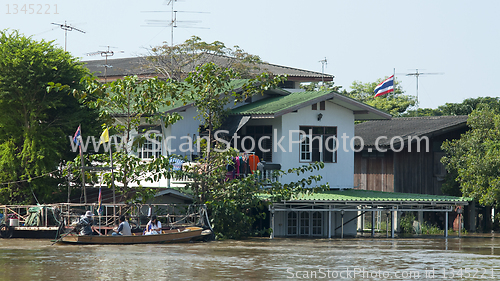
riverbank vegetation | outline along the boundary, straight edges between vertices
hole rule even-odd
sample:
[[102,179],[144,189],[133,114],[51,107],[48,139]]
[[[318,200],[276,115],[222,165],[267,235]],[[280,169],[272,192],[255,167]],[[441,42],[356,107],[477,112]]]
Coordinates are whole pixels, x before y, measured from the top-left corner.
[[88,128],[88,133],[95,133],[97,115],[96,111],[85,106],[72,95],[73,91],[81,89],[80,79],[89,75],[89,71],[79,60],[55,45],[54,42],[38,41],[12,30],[0,30],[0,203],[5,204],[21,204],[48,203],[64,199],[65,182],[61,172],[61,167],[67,161],[73,158],[74,154],[68,149],[68,135],[72,135],[80,124]]

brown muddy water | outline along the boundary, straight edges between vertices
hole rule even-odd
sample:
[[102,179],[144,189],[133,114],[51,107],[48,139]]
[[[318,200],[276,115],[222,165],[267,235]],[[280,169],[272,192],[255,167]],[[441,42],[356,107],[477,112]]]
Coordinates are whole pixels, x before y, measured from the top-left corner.
[[0,280],[218,280],[301,280],[305,279],[328,280],[500,280],[500,235],[486,235],[463,238],[398,238],[394,239],[378,238],[323,239],[253,239],[242,241],[221,241],[201,243],[161,245],[81,246],[52,244],[50,240],[8,239],[0,239]]

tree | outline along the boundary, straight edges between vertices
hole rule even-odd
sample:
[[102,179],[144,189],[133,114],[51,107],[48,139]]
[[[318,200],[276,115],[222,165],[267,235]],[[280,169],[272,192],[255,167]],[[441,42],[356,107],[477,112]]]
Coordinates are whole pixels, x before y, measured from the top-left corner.
[[[140,129],[141,125],[156,124],[160,119],[167,126],[176,122],[181,117],[176,113],[165,115],[160,112],[160,107],[171,105],[173,96],[178,92],[177,84],[155,78],[141,80],[136,76],[130,76],[104,84],[99,83],[95,78],[85,80],[85,89],[77,94],[80,100],[91,108],[99,109],[100,115],[100,120],[104,121],[103,128],[109,128],[110,132],[120,134],[120,140],[112,137],[108,146],[112,149],[111,143],[115,143],[115,150],[112,154],[113,160],[113,165],[117,167],[114,174],[106,173],[103,179],[107,186],[111,187],[115,181],[120,183],[118,191],[128,200],[141,199],[146,200],[151,191],[139,185],[143,180],[151,182],[159,180],[161,176],[169,177],[169,160],[163,157],[159,157],[147,162],[133,154],[143,144],[146,139],[155,139],[156,135],[149,133],[147,129]],[[111,167],[111,160],[108,153],[89,154],[89,161],[103,167]],[[129,197],[132,186],[136,191],[134,197]],[[78,163],[78,159],[74,162]]]
[[[500,98],[496,97],[480,97],[476,98],[472,98],[466,99],[460,103],[447,103],[438,107],[437,109],[423,108],[418,110],[418,116],[438,116],[461,115],[468,115],[470,114],[481,105],[486,104],[493,108],[500,109]],[[407,112],[402,115],[404,117],[412,117],[416,114],[415,109]]]
[[379,97],[375,97],[374,88],[385,79],[379,79],[375,82],[362,83],[358,81],[354,81],[351,86],[352,90],[350,91],[344,90],[341,94],[367,104],[378,109],[385,111],[394,116],[398,116],[407,111],[410,107],[416,105],[416,97],[404,95],[404,92],[397,81],[395,81],[395,91]]
[[231,69],[239,73],[241,77],[248,78],[254,77],[261,72],[258,64],[262,62],[258,56],[249,54],[238,46],[232,48],[226,47],[224,43],[217,41],[210,43],[204,42],[198,36],[193,36],[181,44],[172,46],[167,44],[151,48],[147,57],[147,59],[144,63],[160,72],[164,77],[178,81],[182,81],[187,75],[198,67],[208,62],[212,62],[223,68]]
[[61,184],[61,179],[58,167],[64,161],[73,157],[68,147],[68,135],[72,135],[80,123],[84,123],[87,127],[92,128],[92,124],[97,116],[95,112],[86,108],[69,93],[80,87],[79,80],[90,73],[75,57],[55,46],[52,42],[36,41],[15,31],[3,30],[0,35],[0,183],[11,182],[0,186],[0,200],[3,204],[22,203],[33,203],[37,200],[43,202],[52,202],[59,199]]
[[[186,186],[195,196],[195,200],[208,205],[216,235],[221,238],[240,238],[252,234],[252,225],[258,217],[263,218],[265,214],[265,203],[262,196],[266,196],[270,200],[288,199],[293,194],[304,190],[308,187],[321,179],[321,175],[312,175],[297,182],[287,183],[276,182],[272,183],[264,180],[259,180],[259,173],[242,179],[226,180],[228,159],[237,155],[236,151],[227,147],[221,142],[216,142],[212,132],[220,126],[227,111],[227,105],[232,102],[236,103],[250,96],[261,93],[265,90],[277,86],[285,77],[272,77],[265,73],[249,80],[241,86],[242,91],[235,91],[232,86],[231,80],[239,75],[233,70],[220,67],[212,63],[206,63],[189,74],[185,81],[186,88],[190,93],[183,96],[193,102],[198,112],[198,118],[203,126],[207,128],[209,137],[204,146],[203,154],[197,166],[184,172],[184,175],[190,177],[193,181]],[[276,171],[276,176],[292,173],[298,175],[320,169],[324,166],[323,163],[315,163],[311,165],[283,171]],[[326,188],[326,186],[321,186],[316,189],[307,189],[307,193],[319,189]]]
[[442,115],[469,115],[481,105],[487,104],[490,108],[495,109],[500,109],[500,98],[496,97],[480,97],[476,98],[472,98],[466,99],[461,103],[447,103],[437,108],[442,112]]
[[[214,135],[213,133],[222,123],[227,114],[227,106],[230,101],[236,103],[242,101],[250,96],[260,93],[269,88],[275,87],[286,78],[281,76],[276,77],[272,77],[268,74],[264,73],[253,79],[249,79],[239,87],[242,91],[236,91],[231,83],[232,79],[239,77],[239,74],[232,69],[220,67],[215,64],[210,62],[196,68],[196,71],[190,72],[185,81],[185,92],[181,97],[185,102],[192,101],[194,106],[198,112],[197,118],[207,130],[208,134],[208,142],[206,152],[206,160],[203,173],[210,175],[212,172],[212,168],[219,169],[215,159],[211,159],[215,148]],[[200,185],[193,185],[193,189],[196,195],[201,196],[201,202],[205,201],[208,194],[209,184],[205,183],[203,177]]]
[[468,119],[468,123],[470,130],[463,134],[460,139],[445,141],[442,146],[446,153],[442,160],[449,173],[458,175],[454,180],[459,184],[460,190],[464,196],[471,197],[478,201],[482,205],[489,206],[500,207],[500,109],[494,109],[487,105],[482,105],[471,113]]

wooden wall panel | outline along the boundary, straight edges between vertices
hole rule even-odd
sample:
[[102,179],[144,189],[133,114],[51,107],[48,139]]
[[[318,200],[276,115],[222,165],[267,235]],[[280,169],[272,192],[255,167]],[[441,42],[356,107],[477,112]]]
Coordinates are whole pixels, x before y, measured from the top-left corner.
[[393,192],[394,190],[394,176],[393,171],[394,169],[392,152],[383,153],[383,157],[363,157],[361,153],[355,153],[355,163],[354,184],[357,189],[380,191]]

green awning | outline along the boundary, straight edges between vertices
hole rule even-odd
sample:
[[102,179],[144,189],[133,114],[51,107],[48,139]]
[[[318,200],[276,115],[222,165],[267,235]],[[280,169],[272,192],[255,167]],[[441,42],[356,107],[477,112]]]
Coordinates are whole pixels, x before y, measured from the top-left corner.
[[342,203],[347,202],[354,203],[388,202],[386,203],[394,202],[413,203],[420,202],[424,202],[428,203],[432,202],[441,203],[465,203],[474,199],[470,198],[440,195],[415,194],[409,193],[386,192],[376,191],[360,190],[348,189],[346,190],[332,190],[307,194],[303,193],[296,196],[285,202],[298,202],[302,201],[313,202],[311,201],[320,202],[327,202],[331,203],[335,202]]

